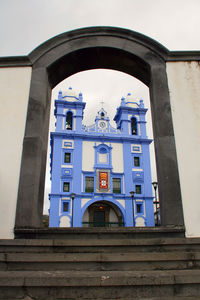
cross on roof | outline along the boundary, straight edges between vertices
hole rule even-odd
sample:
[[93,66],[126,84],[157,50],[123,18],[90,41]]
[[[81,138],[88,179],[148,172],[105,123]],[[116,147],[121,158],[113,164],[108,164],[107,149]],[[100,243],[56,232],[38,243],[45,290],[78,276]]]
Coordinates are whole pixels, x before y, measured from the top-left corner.
[[102,109],[103,107],[104,101],[102,100],[100,103],[102,104]]

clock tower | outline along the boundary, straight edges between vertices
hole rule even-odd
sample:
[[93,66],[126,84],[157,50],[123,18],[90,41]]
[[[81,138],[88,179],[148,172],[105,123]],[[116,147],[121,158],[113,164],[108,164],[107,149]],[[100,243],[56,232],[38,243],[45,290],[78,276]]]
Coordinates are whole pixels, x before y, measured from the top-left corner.
[[99,131],[100,132],[109,132],[110,126],[109,122],[110,120],[108,116],[107,117],[107,113],[102,107],[101,109],[98,113],[95,119],[95,123],[97,132]]

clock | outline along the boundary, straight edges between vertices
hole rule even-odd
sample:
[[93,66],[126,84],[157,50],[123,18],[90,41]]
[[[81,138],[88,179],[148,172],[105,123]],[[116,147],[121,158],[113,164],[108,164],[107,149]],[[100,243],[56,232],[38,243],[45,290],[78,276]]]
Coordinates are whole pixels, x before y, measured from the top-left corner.
[[99,125],[101,128],[105,128],[106,127],[106,123],[102,121],[101,121]]

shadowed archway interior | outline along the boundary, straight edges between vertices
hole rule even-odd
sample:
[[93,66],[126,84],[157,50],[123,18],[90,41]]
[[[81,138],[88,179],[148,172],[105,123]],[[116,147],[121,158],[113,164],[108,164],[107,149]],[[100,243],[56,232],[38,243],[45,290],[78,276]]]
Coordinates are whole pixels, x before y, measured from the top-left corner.
[[124,72],[135,77],[141,81],[148,86],[150,83],[150,70],[148,65],[138,57],[133,54],[127,53],[125,54],[123,50],[109,47],[91,47],[89,48],[81,49],[69,54],[62,57],[51,65],[48,69],[49,78],[52,88],[56,86],[60,82],[64,79],[78,72],[93,69],[97,69],[99,68],[116,70]]
[[124,72],[137,78],[149,86],[153,125],[158,178],[159,186],[162,226],[177,225],[183,225],[183,214],[175,145],[168,87],[166,69],[166,61],[169,51],[153,40],[140,34],[124,29],[108,27],[90,27],[65,33],[47,41],[32,52],[29,56],[32,66],[32,74],[23,149],[17,206],[15,230],[22,228],[37,228],[41,226],[47,148],[51,93],[51,89],[67,77],[81,71],[100,68],[112,69]]
[[116,205],[111,202],[104,200],[102,201],[98,201],[93,203],[87,207],[83,215],[82,223],[83,227],[120,227],[124,226],[123,218],[122,214],[120,210]]

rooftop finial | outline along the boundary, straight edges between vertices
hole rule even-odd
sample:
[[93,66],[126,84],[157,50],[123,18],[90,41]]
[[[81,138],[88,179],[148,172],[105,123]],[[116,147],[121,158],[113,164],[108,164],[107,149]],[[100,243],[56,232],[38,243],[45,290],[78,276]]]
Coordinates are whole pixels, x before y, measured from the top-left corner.
[[103,109],[104,100],[103,102],[103,100],[99,103],[101,103]]
[[144,104],[143,99],[140,99],[140,107],[143,108],[144,108]]
[[59,90],[58,97],[59,100],[63,99],[62,98],[62,92],[63,91]]
[[79,101],[81,101],[81,103],[83,99],[82,92],[80,92],[79,95]]

